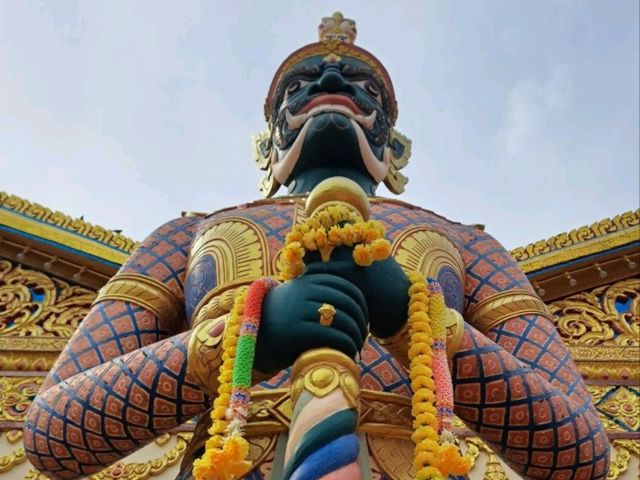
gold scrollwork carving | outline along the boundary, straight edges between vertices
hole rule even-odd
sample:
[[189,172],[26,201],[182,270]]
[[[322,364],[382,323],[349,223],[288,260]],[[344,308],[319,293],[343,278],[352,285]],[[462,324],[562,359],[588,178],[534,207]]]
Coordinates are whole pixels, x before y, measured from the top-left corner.
[[7,260],[0,260],[0,336],[45,337],[70,337],[80,322],[86,315],[95,296],[94,291],[78,286],[72,286],[65,282],[34,270],[26,269]]
[[16,466],[22,464],[26,459],[26,453],[24,448],[20,447],[6,455],[0,457],[0,473],[6,472],[12,469]]
[[529,244],[523,247],[518,247],[510,252],[516,261],[520,262],[571,246],[582,244],[588,241],[640,225],[640,209],[633,211],[629,211],[616,216],[611,219],[605,219],[589,226],[585,226],[572,230],[567,233],[562,233],[552,237],[547,240],[543,240]]
[[588,385],[588,390],[591,395],[593,403],[598,411],[602,421],[608,431],[623,431],[640,432],[640,389],[636,387],[618,386],[602,386]]
[[0,208],[20,214],[59,228],[78,234],[92,240],[95,240],[106,245],[127,253],[131,253],[137,246],[137,243],[125,236],[97,225],[93,225],[81,219],[71,217],[60,212],[51,210],[39,204],[30,202],[15,195],[10,195],[4,192],[0,191]]
[[483,480],[509,480],[498,457],[492,449],[478,437],[468,437],[464,439],[472,459],[476,463],[480,453],[485,453],[488,458],[485,465]]
[[98,473],[87,477],[91,480],[123,479],[134,480],[145,480],[150,477],[159,475],[180,461],[192,436],[191,432],[180,432],[175,434],[176,442],[174,446],[160,457],[144,462],[128,463],[120,462]]
[[44,381],[44,377],[0,377],[0,421],[22,421],[30,404]]
[[607,476],[607,480],[618,480],[628,469],[631,457],[632,454],[640,458],[640,440],[628,439],[617,439],[612,442],[615,451],[615,455],[610,465],[609,471]]
[[[550,303],[549,307],[552,313],[559,332],[566,344],[571,345],[584,345],[592,347],[597,345],[610,346],[640,346],[640,279],[621,280],[611,285],[596,288],[588,292],[584,292]],[[617,303],[626,305],[625,311],[618,312]]]

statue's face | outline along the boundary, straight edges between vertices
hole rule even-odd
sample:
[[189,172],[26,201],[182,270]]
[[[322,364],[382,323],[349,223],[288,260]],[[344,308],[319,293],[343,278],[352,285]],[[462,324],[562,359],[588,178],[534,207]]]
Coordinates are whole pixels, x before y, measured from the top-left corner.
[[389,165],[385,165],[384,150],[389,141],[391,129],[390,104],[389,95],[382,82],[367,64],[354,58],[344,57],[339,61],[329,62],[318,56],[305,59],[292,67],[279,83],[275,91],[271,115],[273,128],[273,165],[280,182],[287,184],[296,179],[296,175],[313,168],[357,169],[370,176],[374,185],[383,178]]

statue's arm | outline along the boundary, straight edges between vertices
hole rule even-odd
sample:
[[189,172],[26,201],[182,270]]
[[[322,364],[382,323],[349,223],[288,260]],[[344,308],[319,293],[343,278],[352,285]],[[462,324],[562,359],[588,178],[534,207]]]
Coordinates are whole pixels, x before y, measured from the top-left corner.
[[34,399],[25,421],[24,444],[30,462],[39,470],[50,478],[80,478],[97,472],[140,448],[158,436],[202,412],[206,407],[206,397],[193,378],[187,371],[187,351],[192,332],[188,331],[115,358],[72,376],[41,393]]
[[186,329],[182,305],[182,289],[189,246],[195,227],[194,219],[178,219],[164,225],[147,238],[100,294],[97,301],[70,340],[51,371],[28,413],[25,424],[24,441],[30,461],[39,469],[54,478],[73,478],[97,471],[142,446],[160,433],[178,425],[204,408],[205,397],[193,378],[186,373],[186,349],[191,333],[178,334]]
[[537,297],[525,276],[502,246],[487,234],[471,227],[467,227],[460,233],[463,240],[463,255],[466,265],[465,298],[467,302],[465,331],[460,346],[452,361],[452,375],[454,379],[456,414],[496,450],[511,467],[526,478],[545,479],[549,478],[604,479],[607,475],[609,460],[609,443],[590,396],[544,305]]

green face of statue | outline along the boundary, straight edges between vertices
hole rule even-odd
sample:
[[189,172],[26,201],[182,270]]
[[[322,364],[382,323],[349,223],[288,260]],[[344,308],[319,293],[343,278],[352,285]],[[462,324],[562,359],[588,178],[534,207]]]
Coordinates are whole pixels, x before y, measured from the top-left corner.
[[292,67],[276,87],[271,116],[274,128],[272,142],[275,152],[273,165],[274,173],[280,182],[288,186],[290,193],[306,193],[324,178],[339,175],[346,176],[358,182],[368,193],[373,194],[377,185],[385,176],[388,165],[385,161],[384,151],[389,141],[391,128],[389,95],[382,82],[367,64],[356,59],[344,57],[339,61],[329,62],[318,56],[305,59]]

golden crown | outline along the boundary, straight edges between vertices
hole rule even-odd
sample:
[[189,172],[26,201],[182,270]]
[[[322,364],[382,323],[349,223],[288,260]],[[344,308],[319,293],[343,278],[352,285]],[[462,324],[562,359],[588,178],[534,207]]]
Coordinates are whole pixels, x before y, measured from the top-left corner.
[[335,12],[331,17],[323,17],[318,28],[319,41],[338,41],[354,44],[357,33],[356,24],[354,20],[345,18],[341,12]]

